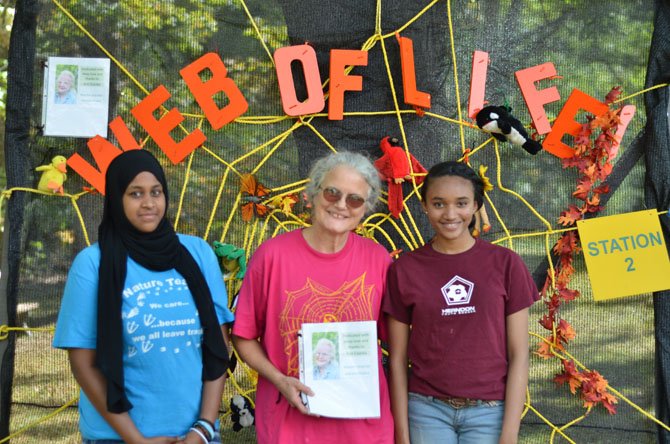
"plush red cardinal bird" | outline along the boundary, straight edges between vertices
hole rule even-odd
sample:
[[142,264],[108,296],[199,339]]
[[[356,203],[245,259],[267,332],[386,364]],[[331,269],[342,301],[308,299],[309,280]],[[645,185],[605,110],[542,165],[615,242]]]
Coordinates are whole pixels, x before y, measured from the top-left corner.
[[[411,173],[426,173],[427,171],[419,162],[415,157],[410,154],[408,159],[407,154],[397,139],[387,136],[382,139],[380,143],[380,148],[384,154],[374,162],[374,164],[379,173],[381,178],[387,182],[388,186],[388,207],[391,214],[397,219],[404,207],[404,198],[402,188],[402,184],[405,180],[412,181]],[[423,176],[414,177],[415,182],[419,184],[423,182],[424,178]],[[411,171],[410,165],[409,161],[411,161]]]

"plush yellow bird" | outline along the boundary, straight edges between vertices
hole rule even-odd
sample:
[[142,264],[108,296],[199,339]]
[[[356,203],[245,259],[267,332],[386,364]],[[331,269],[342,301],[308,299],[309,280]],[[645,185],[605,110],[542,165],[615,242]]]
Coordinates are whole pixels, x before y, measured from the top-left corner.
[[64,195],[63,184],[67,177],[66,173],[67,171],[66,164],[67,160],[64,156],[58,155],[52,159],[51,164],[38,166],[35,170],[42,172],[37,188],[42,191],[56,193]]

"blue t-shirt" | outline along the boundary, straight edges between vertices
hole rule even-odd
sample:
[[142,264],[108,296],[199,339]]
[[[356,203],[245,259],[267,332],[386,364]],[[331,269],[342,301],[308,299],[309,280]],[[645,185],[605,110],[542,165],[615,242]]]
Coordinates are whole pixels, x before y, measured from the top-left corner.
[[[133,407],[128,413],[144,437],[184,435],[199,416],[202,387],[201,327],[196,306],[184,278],[175,269],[162,272],[150,271],[128,258],[122,306],[125,391]],[[68,275],[57,323],[53,346],[59,348],[76,348],[95,349],[97,329],[97,295],[100,252],[97,243],[80,252],[75,259]],[[202,271],[211,291],[218,319],[221,324],[232,322],[233,316],[227,307],[227,295],[221,272],[214,252],[205,241],[197,237],[179,234],[180,241],[191,253]],[[119,435],[108,425],[81,390],[79,406],[81,435],[87,439],[120,439]]]

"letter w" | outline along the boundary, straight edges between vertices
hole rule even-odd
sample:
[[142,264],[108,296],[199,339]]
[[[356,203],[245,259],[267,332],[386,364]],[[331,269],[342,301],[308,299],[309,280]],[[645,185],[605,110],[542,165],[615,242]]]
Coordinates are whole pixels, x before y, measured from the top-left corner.
[[[91,186],[104,195],[105,193],[105,174],[108,167],[112,160],[123,152],[121,150],[105,139],[97,135],[87,141],[87,145],[95,161],[99,168],[99,170],[94,167],[78,154],[74,154],[68,158],[67,165],[84,178]],[[141,148],[139,144],[133,136],[121,117],[116,117],[108,126],[119,142],[123,151]]]

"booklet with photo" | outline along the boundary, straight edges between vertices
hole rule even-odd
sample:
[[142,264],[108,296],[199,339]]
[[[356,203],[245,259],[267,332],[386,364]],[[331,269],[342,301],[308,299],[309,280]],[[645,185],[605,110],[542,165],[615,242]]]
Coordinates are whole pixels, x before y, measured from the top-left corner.
[[303,323],[299,335],[300,363],[300,380],[312,389],[314,396],[303,395],[303,401],[311,414],[336,418],[380,418],[380,404],[377,341],[377,325],[375,321],[358,321],[356,322],[324,323]]

